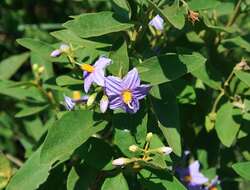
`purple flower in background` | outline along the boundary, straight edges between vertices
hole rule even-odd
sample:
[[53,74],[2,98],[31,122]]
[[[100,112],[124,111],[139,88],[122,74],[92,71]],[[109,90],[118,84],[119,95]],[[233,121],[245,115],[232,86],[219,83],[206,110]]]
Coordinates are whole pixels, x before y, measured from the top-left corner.
[[51,52],[50,56],[53,57],[57,57],[61,55],[63,53],[69,52],[70,50],[70,46],[66,44],[61,44],[59,49],[57,49]]
[[116,109],[120,108],[127,112],[132,113],[136,113],[139,109],[139,100],[144,98],[147,94],[151,87],[150,85],[140,85],[140,80],[137,69],[135,68],[130,71],[127,74],[123,79],[117,78],[119,77],[110,76],[106,78],[105,83],[105,90],[107,95],[109,99],[109,105],[110,109]]
[[157,29],[158,30],[162,31],[164,28],[164,21],[162,17],[158,15],[157,15],[149,22],[149,26],[150,25]]
[[187,167],[189,168],[179,168],[176,170],[179,175],[180,179],[186,184],[189,190],[202,190],[203,185],[209,181],[208,178],[207,178],[199,171],[200,165],[198,161],[196,161],[194,162]]
[[110,64],[111,64],[112,60],[108,58],[102,56],[93,64],[95,65],[83,64],[81,67],[82,71],[83,69],[84,85],[84,89],[86,93],[89,91],[90,86],[94,83],[98,84],[100,86],[104,86],[104,79],[105,81],[104,72],[105,68]]
[[64,102],[66,109],[70,111],[73,110],[77,102],[78,103],[82,103],[87,102],[87,101],[89,97],[88,95],[83,95],[85,96],[80,97],[80,93],[77,91],[78,92],[73,92],[73,98],[67,97],[69,96],[64,96]]

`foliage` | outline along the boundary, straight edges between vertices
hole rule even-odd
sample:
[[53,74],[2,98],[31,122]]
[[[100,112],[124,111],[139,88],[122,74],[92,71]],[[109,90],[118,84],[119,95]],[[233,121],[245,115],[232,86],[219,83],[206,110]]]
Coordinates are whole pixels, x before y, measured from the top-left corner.
[[[124,190],[133,189],[182,190],[194,188],[192,184],[197,176],[205,181],[198,185],[200,189],[212,190],[221,189],[245,190],[250,188],[250,137],[250,68],[249,64],[250,54],[250,0],[76,0],[72,1],[62,0],[2,0],[0,4],[0,90],[1,103],[0,108],[0,189],[13,190],[74,190],[83,189],[100,190],[119,189]],[[187,168],[190,174],[184,174]],[[195,169],[191,167],[199,163]]]

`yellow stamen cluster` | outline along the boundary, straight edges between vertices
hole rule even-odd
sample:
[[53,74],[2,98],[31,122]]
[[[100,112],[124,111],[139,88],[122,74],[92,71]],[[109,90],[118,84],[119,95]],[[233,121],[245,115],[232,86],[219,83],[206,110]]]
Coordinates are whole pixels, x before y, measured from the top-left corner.
[[73,91],[73,99],[75,100],[79,100],[81,98],[81,94],[80,91]]
[[190,182],[192,179],[192,177],[188,175],[189,176],[185,176],[184,179],[185,182]]
[[95,68],[91,65],[87,64],[82,64],[81,67],[81,69],[90,73],[92,73],[93,72]]
[[124,102],[124,103],[129,104],[131,102],[132,98],[132,94],[130,90],[125,90],[125,92],[124,90],[122,94],[122,98]]

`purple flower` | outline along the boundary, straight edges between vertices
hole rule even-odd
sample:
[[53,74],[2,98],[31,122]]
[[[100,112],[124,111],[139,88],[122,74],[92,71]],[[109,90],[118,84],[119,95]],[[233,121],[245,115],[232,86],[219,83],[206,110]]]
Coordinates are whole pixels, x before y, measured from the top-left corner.
[[88,92],[90,87],[93,84],[91,83],[95,83],[100,86],[104,86],[105,77],[104,76],[104,69],[113,61],[110,59],[102,56],[93,64],[95,65],[83,64],[81,67],[82,71],[83,69],[84,85],[84,89],[86,93]]
[[208,178],[207,178],[199,171],[200,165],[198,161],[196,161],[194,162],[187,167],[189,168],[179,168],[177,169],[177,173],[178,173],[181,180],[182,181],[186,184],[189,190],[197,190],[202,189],[202,185],[203,185],[208,182]]
[[55,49],[57,50],[52,51],[50,55],[52,57],[57,57],[61,55],[61,51],[59,49]]
[[216,188],[217,184],[219,184],[220,181],[219,180],[217,175],[215,178],[211,180],[210,184],[206,187],[205,186],[205,190],[217,190],[217,186]]
[[136,113],[139,109],[139,100],[144,98],[147,94],[151,87],[150,85],[140,85],[140,80],[137,69],[135,68],[128,72],[128,73],[123,79],[117,78],[119,77],[110,76],[106,78],[105,83],[105,90],[107,95],[109,99],[109,105],[110,109],[116,109],[120,108],[127,112],[132,113]]
[[155,29],[162,31],[164,28],[164,21],[162,17],[158,15],[156,15],[149,23],[149,25],[153,26]]
[[66,109],[70,111],[73,110],[76,104],[76,103],[80,103],[87,102],[87,101],[89,97],[88,95],[84,95],[84,96],[77,98],[76,97],[72,98],[68,97],[69,96],[64,96],[64,102]]

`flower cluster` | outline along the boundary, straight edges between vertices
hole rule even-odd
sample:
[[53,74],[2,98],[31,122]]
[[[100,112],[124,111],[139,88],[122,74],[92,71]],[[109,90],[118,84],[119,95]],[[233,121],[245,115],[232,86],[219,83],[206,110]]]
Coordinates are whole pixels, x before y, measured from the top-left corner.
[[[102,113],[106,112],[108,107],[113,110],[120,108],[126,112],[131,113],[136,113],[139,109],[139,101],[145,97],[149,91],[151,87],[150,85],[141,85],[140,77],[136,68],[133,69],[127,73],[127,75],[121,78],[114,76],[109,76],[105,77],[105,71],[106,67],[112,63],[112,60],[104,56],[100,56],[96,62],[93,65],[89,64],[78,64],[83,72],[84,88],[85,93],[89,93],[91,85],[95,84],[103,88],[103,95],[100,102],[100,109]],[[65,95],[65,104],[67,109],[71,110],[75,107],[76,103],[88,102],[87,103],[88,106],[93,105],[92,104],[97,96],[97,93],[95,93],[90,96],[86,96],[80,97],[81,96],[71,98]],[[53,51],[51,54],[52,57],[58,57],[62,52],[67,54],[66,47],[70,47],[64,44],[58,49]]]

